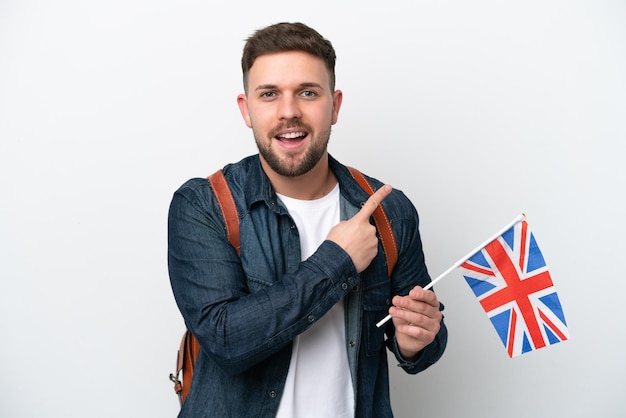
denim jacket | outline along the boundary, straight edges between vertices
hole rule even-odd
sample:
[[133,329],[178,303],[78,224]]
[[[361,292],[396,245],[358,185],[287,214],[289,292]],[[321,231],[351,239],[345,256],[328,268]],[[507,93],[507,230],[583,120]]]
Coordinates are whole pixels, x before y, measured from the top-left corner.
[[[289,367],[293,338],[307,329],[341,299],[345,300],[346,346],[355,393],[356,417],[391,417],[386,348],[390,349],[406,372],[416,374],[436,362],[442,356],[447,340],[447,331],[443,322],[435,340],[422,351],[417,361],[408,363],[398,352],[392,320],[378,329],[375,324],[386,316],[393,295],[406,295],[415,285],[425,286],[430,280],[424,260],[415,207],[401,191],[395,189],[383,202],[397,241],[399,259],[390,279],[388,275],[382,245],[369,267],[359,274],[347,253],[333,241],[325,240],[311,257],[302,262],[298,231],[292,219],[277,197],[261,167],[258,154],[224,167],[223,171],[233,194],[240,220],[241,253],[239,257],[228,241],[222,216],[209,182],[203,178],[190,179],[175,192],[170,207],[168,225],[168,261],[171,284],[176,301],[187,326],[203,347],[196,362],[190,392],[178,417],[275,417]],[[339,181],[341,220],[350,219],[369,197],[345,167],[329,156],[330,167]],[[383,186],[378,180],[368,178],[376,188]]]

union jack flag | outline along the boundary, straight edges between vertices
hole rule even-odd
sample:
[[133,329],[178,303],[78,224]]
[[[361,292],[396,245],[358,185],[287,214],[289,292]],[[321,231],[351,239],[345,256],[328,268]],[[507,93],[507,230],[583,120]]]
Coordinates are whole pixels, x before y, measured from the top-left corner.
[[490,319],[505,347],[509,356],[512,357],[569,339],[569,335],[563,311],[543,256],[526,221],[522,220],[514,225],[500,236],[488,244],[461,265],[464,277]]

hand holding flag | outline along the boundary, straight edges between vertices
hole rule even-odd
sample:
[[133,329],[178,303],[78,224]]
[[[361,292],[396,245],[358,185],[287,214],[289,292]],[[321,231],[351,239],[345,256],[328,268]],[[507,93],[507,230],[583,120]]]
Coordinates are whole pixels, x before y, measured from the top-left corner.
[[440,304],[434,292],[417,286],[411,290],[407,296],[395,296],[392,302],[394,306],[389,310],[395,320],[396,330],[396,339],[403,358],[409,361],[416,356],[420,351],[434,340],[440,329],[441,320],[443,316],[439,308]]

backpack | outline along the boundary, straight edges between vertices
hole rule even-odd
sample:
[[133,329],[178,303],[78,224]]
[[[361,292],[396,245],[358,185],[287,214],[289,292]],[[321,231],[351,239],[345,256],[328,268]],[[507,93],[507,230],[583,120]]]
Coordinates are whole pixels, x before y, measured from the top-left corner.
[[[187,328],[184,332],[176,358],[176,373],[170,373],[169,378],[174,384],[174,390],[178,396],[181,407],[185,401],[190,389],[196,359],[200,351],[200,345],[191,332]],[[221,169],[206,178],[211,184],[219,206],[224,218],[226,231],[228,239],[239,255],[240,251],[239,220],[235,203],[228,185]],[[389,275],[390,277],[398,258],[396,241],[388,218],[382,205],[378,205],[372,216],[379,234],[386,260]],[[351,167],[347,167],[358,184],[370,195],[374,194],[374,189],[361,172]]]

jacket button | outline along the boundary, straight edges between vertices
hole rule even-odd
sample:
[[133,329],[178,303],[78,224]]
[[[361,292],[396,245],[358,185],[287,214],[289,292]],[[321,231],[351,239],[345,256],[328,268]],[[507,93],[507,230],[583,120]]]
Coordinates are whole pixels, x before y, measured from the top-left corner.
[[309,322],[314,322],[315,318],[313,315],[309,315],[307,318]]
[[272,398],[276,398],[277,394],[276,391],[273,390],[269,392],[269,396]]
[[347,290],[348,286],[347,283],[342,283],[341,287],[342,287],[343,290]]
[[355,342],[354,341],[350,341],[349,343],[349,347],[351,347],[351,348],[355,346]]

